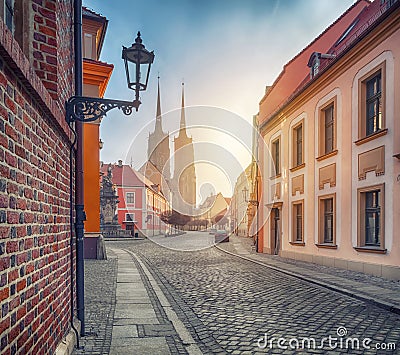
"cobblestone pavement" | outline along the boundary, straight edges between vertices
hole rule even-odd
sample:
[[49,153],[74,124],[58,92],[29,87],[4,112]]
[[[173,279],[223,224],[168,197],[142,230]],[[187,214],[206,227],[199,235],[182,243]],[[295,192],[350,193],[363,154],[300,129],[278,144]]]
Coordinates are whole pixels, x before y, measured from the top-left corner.
[[[346,279],[364,283],[373,286],[377,286],[400,293],[400,281],[391,280],[369,274],[322,265],[293,259],[285,258],[275,255],[259,254],[254,251],[254,244],[252,238],[247,238],[231,236],[231,239],[236,240],[240,240],[241,245],[250,252],[265,259],[276,260],[308,269],[319,271],[325,274],[342,277]],[[230,252],[236,252],[233,243],[222,243],[218,246]]]
[[116,259],[111,257],[107,260],[85,260],[85,323],[87,335],[79,340],[81,349],[75,350],[73,354],[109,354],[111,343],[111,339],[116,297],[117,263]]
[[[344,353],[359,354],[400,354],[400,316],[363,302],[278,272],[226,254],[214,248],[193,252],[182,252],[169,250],[150,242],[135,243],[123,242],[112,242],[118,244],[118,248],[134,251],[152,272],[174,309],[194,338],[204,354],[260,354],[325,353],[336,354]],[[324,349],[316,349],[292,350],[289,346],[308,338],[314,338],[317,346],[321,344],[322,339],[331,336],[332,345],[337,345],[335,349],[328,349],[326,339]],[[348,338],[357,338],[360,342],[360,350],[352,348]],[[397,350],[377,350],[376,345],[391,346],[390,342],[397,346]],[[373,339],[365,343],[372,349],[364,349],[361,342],[367,338]],[[278,348],[278,338],[282,338],[281,343],[286,349]],[[258,341],[260,346],[268,345],[262,349],[257,346]],[[346,349],[346,340],[350,348]],[[337,332],[344,336],[339,338]],[[269,345],[273,337],[271,349]]]

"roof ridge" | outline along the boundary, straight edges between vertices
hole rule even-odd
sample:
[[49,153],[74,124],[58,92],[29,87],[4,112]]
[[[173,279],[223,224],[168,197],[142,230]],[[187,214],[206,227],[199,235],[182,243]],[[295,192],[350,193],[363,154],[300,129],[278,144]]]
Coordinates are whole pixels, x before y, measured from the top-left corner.
[[[373,2],[369,0],[357,0],[344,12],[333,22],[327,27],[305,47],[300,51],[291,59],[286,63],[283,65],[283,69],[270,87],[268,92],[271,92],[284,74],[285,72],[286,67],[290,64],[302,54],[318,40],[329,30],[335,25],[346,15],[355,7],[361,2],[366,2],[370,4]],[[264,95],[262,99],[261,98],[260,103],[265,99],[267,95]],[[364,9],[360,10],[363,11]]]

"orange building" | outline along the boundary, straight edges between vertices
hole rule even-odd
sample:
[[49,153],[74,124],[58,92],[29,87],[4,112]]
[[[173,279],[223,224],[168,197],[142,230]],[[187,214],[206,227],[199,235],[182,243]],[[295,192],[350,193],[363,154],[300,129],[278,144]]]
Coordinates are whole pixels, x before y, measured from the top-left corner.
[[[259,234],[258,251],[349,270],[359,271],[396,280],[400,280],[400,243],[398,231],[400,227],[400,183],[400,129],[398,117],[400,110],[400,81],[396,79],[400,72],[400,2],[388,0],[363,1],[359,0],[320,36],[291,61],[302,73],[303,79],[285,70],[261,100],[258,118],[260,134],[259,155],[263,178],[258,220],[264,225]],[[278,90],[281,81],[293,82],[285,93]]]
[[[85,258],[96,258],[97,245],[100,234],[100,181],[99,177],[100,165],[100,143],[99,130],[101,119],[97,121],[84,124],[84,202],[86,215],[85,228]],[[84,7],[83,8],[82,14],[83,74],[83,95],[93,97],[103,97],[114,66],[100,61],[99,60],[108,22],[106,18]]]

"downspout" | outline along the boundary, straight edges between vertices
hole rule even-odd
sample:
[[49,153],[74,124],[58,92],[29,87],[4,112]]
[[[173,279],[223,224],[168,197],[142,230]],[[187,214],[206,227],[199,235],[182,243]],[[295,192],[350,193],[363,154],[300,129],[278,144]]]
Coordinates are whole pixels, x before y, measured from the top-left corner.
[[[75,225],[76,239],[76,282],[77,304],[77,315],[81,325],[80,335],[85,336],[84,298],[84,256],[83,252],[84,222],[86,218],[84,210],[84,195],[83,172],[83,123],[77,120],[75,124],[77,146],[76,150],[75,173],[75,214],[76,221]],[[75,67],[75,96],[82,96],[83,79],[82,78],[82,0],[74,0],[74,37]]]

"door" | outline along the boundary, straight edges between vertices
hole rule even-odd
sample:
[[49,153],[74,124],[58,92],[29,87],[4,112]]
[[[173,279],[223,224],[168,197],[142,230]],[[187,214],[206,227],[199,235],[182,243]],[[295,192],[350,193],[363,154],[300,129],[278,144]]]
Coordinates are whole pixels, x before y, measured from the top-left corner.
[[270,232],[271,240],[271,254],[275,255],[279,255],[280,247],[280,212],[279,208],[273,208],[271,212],[270,221],[271,219],[271,234]]
[[134,223],[127,223],[126,226],[126,230],[129,230],[132,237],[133,236],[134,238]]

